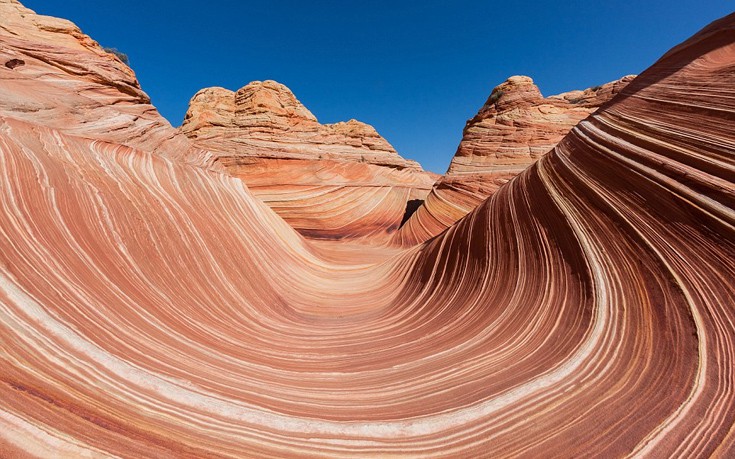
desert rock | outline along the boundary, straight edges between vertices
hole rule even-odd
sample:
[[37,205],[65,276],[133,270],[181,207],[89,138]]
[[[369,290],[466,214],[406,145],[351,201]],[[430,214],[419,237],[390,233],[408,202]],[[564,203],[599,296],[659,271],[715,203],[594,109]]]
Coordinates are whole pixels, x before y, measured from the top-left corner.
[[[177,155],[167,147],[190,141],[162,122],[134,85],[115,85],[127,72],[83,37],[37,29],[39,23],[74,31],[68,23],[38,17],[14,1],[0,0],[2,57],[24,59],[27,65],[10,69],[1,64],[0,135],[0,455],[4,457],[458,457],[733,457],[735,453],[735,222],[735,15],[720,19],[665,55],[598,111],[576,125],[554,148],[437,237],[409,248],[349,241],[316,241],[303,237],[252,193],[243,181],[206,164],[206,151],[190,145]],[[43,62],[59,55],[87,71],[71,72]]]
[[476,116],[468,121],[463,132],[463,137],[447,172],[435,185],[423,204],[394,237],[395,241],[405,245],[411,245],[428,240],[453,224],[490,196],[499,188],[549,151],[579,122],[610,100],[632,80],[634,76],[627,76],[619,80],[582,91],[573,91],[544,98],[532,79],[526,76],[513,76],[495,88]]
[[222,88],[205,88],[193,96],[181,130],[199,148],[211,152],[213,162],[245,182],[253,193],[305,236],[324,239],[367,238],[381,243],[397,230],[405,215],[410,202],[424,200],[436,178],[433,174],[424,172],[415,161],[406,160],[370,125],[354,120],[332,124],[321,124],[287,87],[274,81],[255,81],[235,92]]

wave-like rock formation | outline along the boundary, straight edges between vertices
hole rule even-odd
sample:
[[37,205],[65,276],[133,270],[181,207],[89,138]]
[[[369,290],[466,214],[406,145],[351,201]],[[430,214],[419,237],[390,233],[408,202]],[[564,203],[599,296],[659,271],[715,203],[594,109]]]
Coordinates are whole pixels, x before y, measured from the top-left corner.
[[[54,22],[23,9],[13,0],[0,0],[0,74],[5,98],[0,109],[0,454],[4,457],[676,457],[732,457],[735,452],[735,184],[735,14],[714,23],[670,52],[621,91],[610,103],[574,128],[554,149],[447,230],[427,243],[406,249],[360,245],[352,241],[313,241],[303,238],[233,176],[190,162],[199,150],[188,145],[179,158],[153,137],[187,145],[172,128],[153,123],[154,131],[133,129],[155,115],[120,124],[131,138],[116,139],[92,120],[88,110],[123,116],[146,104],[112,97],[120,88],[76,67],[48,65],[54,55],[122,75],[123,66],[91,45],[67,23],[53,33],[43,28]],[[59,94],[34,116],[22,108],[36,103],[38,93],[53,88]],[[23,19],[4,13],[23,10]]]
[[402,245],[414,245],[427,240],[451,226],[489,197],[499,188],[549,151],[579,122],[612,98],[634,78],[631,76],[583,91],[573,91],[545,98],[530,77],[514,76],[495,88],[477,114],[466,123],[462,139],[447,172],[434,186],[424,202],[393,238]]
[[325,239],[364,238],[383,241],[398,228],[410,208],[410,203],[423,201],[437,177],[423,171],[417,162],[403,159],[388,142],[371,126],[355,120],[323,125],[294,95],[287,87],[274,81],[255,81],[235,92],[222,88],[207,88],[198,92],[192,99],[181,130],[199,147],[212,153],[213,161],[225,168],[231,175],[242,179],[253,193],[272,208],[303,235]]

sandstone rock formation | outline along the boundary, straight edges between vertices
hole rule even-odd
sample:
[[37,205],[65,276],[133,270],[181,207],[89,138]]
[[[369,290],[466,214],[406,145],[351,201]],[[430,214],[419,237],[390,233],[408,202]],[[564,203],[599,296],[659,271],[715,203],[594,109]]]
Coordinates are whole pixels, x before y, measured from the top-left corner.
[[465,127],[462,140],[445,176],[437,182],[423,204],[404,225],[394,239],[405,245],[411,245],[428,240],[453,224],[490,196],[500,187],[553,148],[576,124],[620,92],[634,77],[628,76],[616,81],[582,91],[573,91],[544,98],[530,77],[514,76],[495,88],[477,115],[468,121]]
[[414,161],[408,161],[399,156],[392,146],[376,132],[373,127],[355,120],[333,124],[322,125],[286,86],[274,81],[253,81],[236,92],[221,88],[207,88],[200,91],[192,98],[181,131],[200,145],[219,154],[218,160],[228,167],[235,167],[251,158],[303,159],[323,159],[344,160],[422,171],[421,167]]
[[[196,148],[186,136],[176,131],[158,113],[140,87],[131,69],[68,21],[34,14],[16,1],[0,1],[0,16],[3,21],[0,76],[0,110],[13,113],[14,118],[57,129],[61,132],[141,149],[212,170],[232,171],[237,159],[226,160],[227,153]],[[250,101],[239,104],[241,108],[250,104],[252,115],[240,113],[241,117],[250,121],[258,147],[245,147],[236,139],[223,139],[221,144],[194,136],[197,144],[215,149],[231,147],[235,151],[251,151],[257,156],[240,159],[253,167],[240,167],[238,177],[248,180],[254,191],[304,233],[319,237],[374,236],[377,243],[395,230],[403,219],[408,201],[422,199],[427,194],[436,177],[421,171],[417,164],[403,159],[369,126],[354,121],[330,126],[320,126],[313,117],[292,95],[292,118],[310,125],[300,134],[317,138],[321,144],[311,144],[319,153],[298,155],[309,147],[299,146],[295,139],[284,134],[281,149],[268,149],[267,130],[257,126],[269,112],[286,113],[287,107],[278,112],[263,91],[252,91]],[[280,160],[286,158],[310,158],[315,161],[321,156],[358,161],[354,167],[346,168],[342,162],[300,162],[297,170],[309,171],[302,180],[291,183],[271,179],[271,174],[287,176],[293,164]],[[208,132],[202,121],[212,114],[208,112],[198,115],[199,124],[193,125],[202,137]],[[279,161],[260,160],[258,155]],[[273,115],[271,119],[285,118]]]
[[3,45],[0,51],[0,93],[0,111],[13,114],[15,118],[50,127],[66,133],[159,152],[178,157],[185,151],[193,158],[200,156],[188,151],[189,143],[185,137],[176,133],[150,103],[150,99],[141,89],[133,71],[67,20],[37,15],[14,0],[0,0],[0,36]]
[[[4,97],[0,106],[0,455],[4,457],[512,457],[732,457],[735,453],[735,174],[735,14],[714,23],[666,55],[626,87],[609,104],[573,129],[555,148],[438,237],[407,249],[305,239],[253,195],[240,180],[190,162],[201,150],[188,146],[178,157],[165,150],[167,140],[187,145],[151,111],[124,118],[147,104],[118,96],[112,80],[101,80],[96,70],[43,65],[55,56],[125,73],[95,46],[77,49],[35,27],[48,21],[8,0],[0,0],[3,11],[23,11],[24,18],[0,14],[0,41],[3,58],[25,60],[26,66],[0,66]],[[106,133],[90,116],[117,113],[126,134]],[[39,99],[36,91],[57,96],[50,102]],[[44,102],[35,117],[25,108]],[[50,112],[65,116],[65,123],[55,121]],[[136,129],[147,122],[154,130]]]
[[307,236],[331,239],[367,237],[374,241],[384,240],[397,229],[406,213],[408,202],[424,199],[436,179],[434,175],[423,171],[417,162],[403,159],[370,125],[354,120],[322,125],[285,85],[273,81],[255,81],[235,92],[222,88],[207,88],[198,92],[192,99],[181,130],[200,148],[211,152],[213,162],[223,166],[231,175],[243,179],[253,193],[271,207],[292,226]]

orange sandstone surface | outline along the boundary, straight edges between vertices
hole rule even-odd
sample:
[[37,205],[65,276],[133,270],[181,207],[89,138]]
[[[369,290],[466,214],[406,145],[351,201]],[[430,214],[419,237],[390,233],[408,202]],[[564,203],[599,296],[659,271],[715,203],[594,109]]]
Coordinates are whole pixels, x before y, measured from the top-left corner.
[[[281,169],[278,161],[320,161],[312,155],[321,150],[338,177],[354,163],[379,168],[364,182],[384,180],[395,190],[404,178],[384,178],[382,169],[422,174],[418,166],[400,158],[364,124],[321,126],[297,103],[282,109],[304,132],[281,133],[279,120],[262,120],[258,111],[232,119],[228,94],[213,112],[194,111],[181,131],[170,126],[151,105],[128,68],[67,21],[38,16],[14,0],[0,0],[0,457],[732,457],[735,453],[735,34],[735,14],[719,20],[670,51],[559,141],[543,139],[554,147],[530,166],[437,236],[416,245],[367,245],[359,237],[359,218],[344,218],[351,229],[343,241],[306,239],[291,220],[327,233],[334,228],[260,200],[250,188],[244,165]],[[355,190],[355,200],[398,201]],[[401,201],[418,187],[407,177]],[[391,219],[376,217],[365,225],[388,225]],[[387,229],[363,231],[385,239]],[[458,159],[454,171],[472,168]],[[355,162],[366,149],[375,153]]]
[[420,202],[426,197],[437,177],[422,170],[418,163],[402,158],[388,142],[380,136],[372,126],[355,120],[322,125],[285,85],[273,81],[255,81],[235,92],[222,88],[205,88],[193,96],[181,130],[197,146],[212,153],[212,162],[223,167],[231,175],[242,179],[254,195],[266,203],[288,223],[303,235],[323,239],[368,239],[374,242],[384,241],[399,228],[408,210],[409,202]]
[[394,237],[399,244],[412,245],[423,242],[445,230],[476,207],[490,196],[500,187],[548,152],[579,122],[612,98],[635,77],[629,76],[607,84],[582,91],[574,91],[544,98],[530,77],[514,76],[495,88],[479,112],[466,124],[460,144],[446,174],[435,184],[423,203]]

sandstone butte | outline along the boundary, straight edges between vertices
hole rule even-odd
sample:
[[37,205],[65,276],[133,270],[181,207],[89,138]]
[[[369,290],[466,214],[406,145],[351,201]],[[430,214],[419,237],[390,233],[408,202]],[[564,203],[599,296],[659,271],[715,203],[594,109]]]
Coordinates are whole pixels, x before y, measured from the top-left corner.
[[207,88],[198,92],[192,99],[180,131],[190,138],[194,145],[211,152],[212,158],[230,174],[243,180],[253,194],[267,204],[298,232],[311,237],[327,239],[362,238],[375,242],[384,241],[399,227],[408,211],[407,206],[425,199],[437,177],[422,170],[418,163],[402,158],[388,142],[371,126],[355,120],[333,124],[321,124],[287,87],[274,81],[255,81],[235,92],[222,88]]
[[131,70],[67,21],[39,16],[12,0],[0,1],[0,457],[733,457],[735,453],[735,110],[735,14],[716,21],[670,51],[579,124],[548,152],[441,234],[414,247],[370,246],[352,240],[318,241],[304,238],[216,160],[218,156],[171,127],[152,107]]
[[394,236],[394,242],[405,245],[414,245],[427,240],[445,230],[467,214],[489,197],[499,188],[549,151],[577,124],[621,91],[634,77],[628,76],[616,81],[582,91],[573,91],[545,98],[529,76],[514,76],[495,88],[477,114],[467,122],[463,133],[463,137],[446,174],[435,184],[423,203]]

